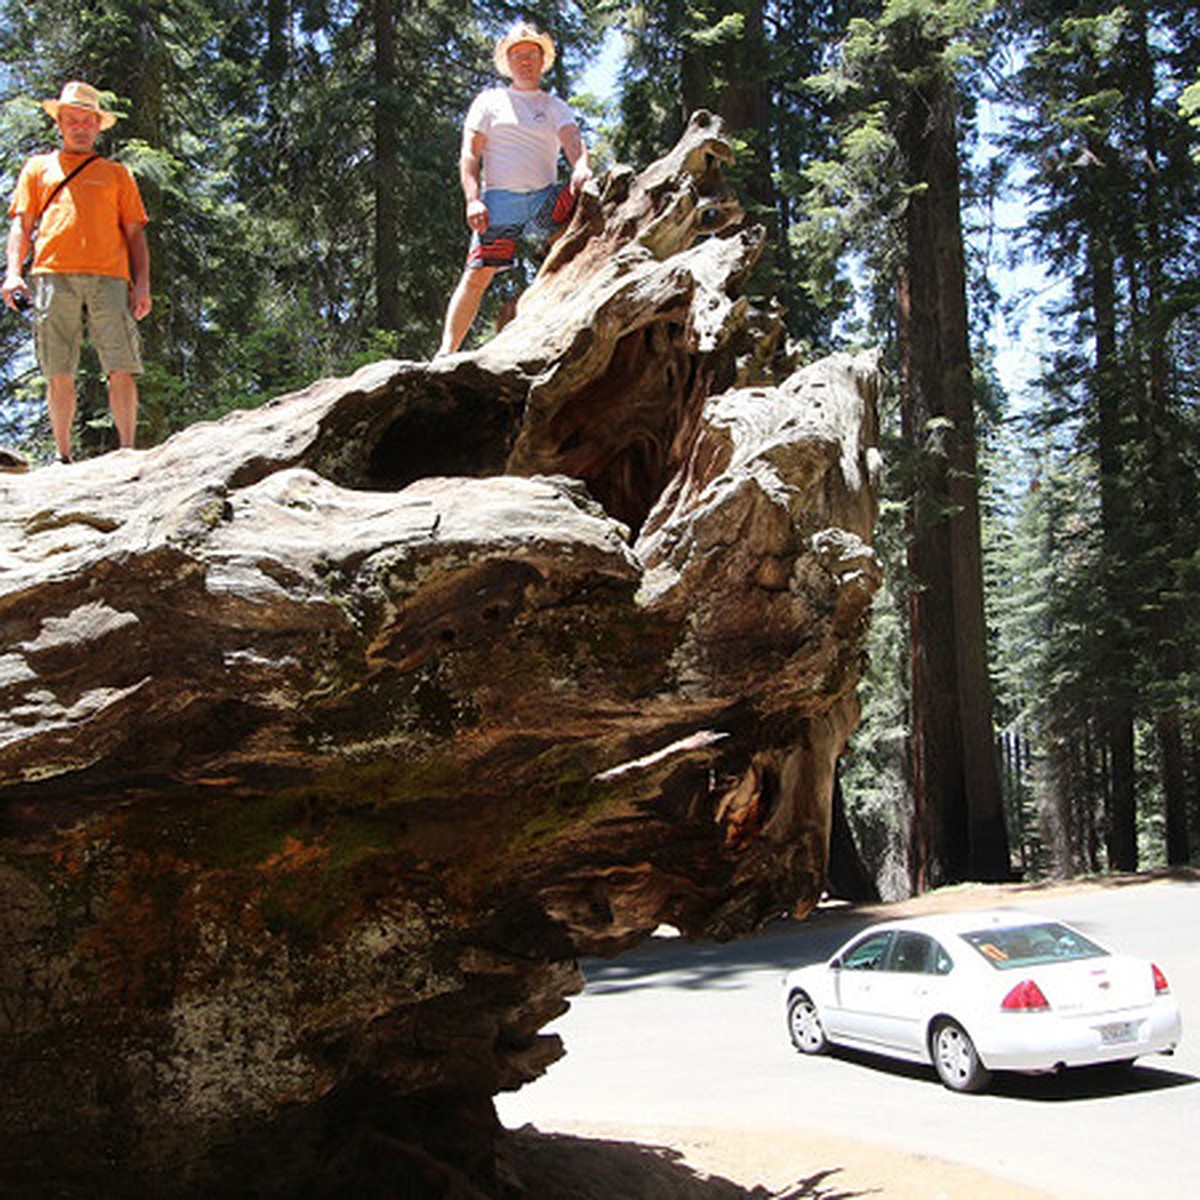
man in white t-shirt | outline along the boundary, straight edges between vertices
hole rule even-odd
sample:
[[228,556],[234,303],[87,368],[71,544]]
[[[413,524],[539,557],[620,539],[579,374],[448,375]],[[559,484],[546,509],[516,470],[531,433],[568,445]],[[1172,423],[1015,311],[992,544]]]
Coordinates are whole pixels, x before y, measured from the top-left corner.
[[[477,314],[483,296],[496,272],[514,265],[518,240],[523,237],[540,245],[570,218],[577,192],[591,176],[589,157],[573,112],[562,100],[540,89],[541,76],[555,61],[554,42],[530,24],[518,24],[496,43],[494,65],[512,83],[482,92],[471,105],[464,125],[459,174],[472,238],[464,271],[448,305],[439,355],[451,353],[460,346]],[[560,149],[573,168],[569,186],[560,190],[557,183],[557,163]]]

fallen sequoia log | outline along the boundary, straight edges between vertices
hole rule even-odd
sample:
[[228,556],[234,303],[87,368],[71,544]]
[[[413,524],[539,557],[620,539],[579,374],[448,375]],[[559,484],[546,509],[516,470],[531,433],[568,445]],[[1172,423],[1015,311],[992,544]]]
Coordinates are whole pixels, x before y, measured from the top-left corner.
[[838,356],[795,369],[775,318],[741,293],[761,245],[720,179],[731,152],[714,118],[698,113],[678,147],[640,175],[616,168],[593,185],[506,329],[480,350],[427,362],[386,362],[179,434],[155,449],[0,477],[0,1181],[12,1194],[123,1197],[519,1196],[523,1186],[505,1166],[492,1096],[537,1077],[563,1050],[542,1028],[580,985],[575,956],[618,953],[667,921],[691,936],[731,937],[817,900],[823,881],[834,764],[854,726],[867,613],[879,577],[873,553],[876,373],[870,359]]

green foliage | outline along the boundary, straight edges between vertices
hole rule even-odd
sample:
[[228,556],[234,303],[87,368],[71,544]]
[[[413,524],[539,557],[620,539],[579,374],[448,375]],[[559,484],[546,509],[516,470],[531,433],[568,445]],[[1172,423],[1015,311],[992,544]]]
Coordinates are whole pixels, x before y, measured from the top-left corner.
[[995,0],[959,0],[953,3],[932,3],[928,0],[889,0],[870,18],[855,15],[847,23],[834,58],[820,60],[820,67],[804,80],[805,88],[828,105],[836,140],[829,144],[825,156],[811,158],[803,169],[799,212],[791,233],[797,257],[807,263],[814,283],[814,298],[839,317],[853,292],[847,273],[865,260],[869,278],[890,293],[900,244],[895,227],[912,192],[901,174],[894,129],[896,111],[935,77],[954,80],[957,86],[968,86],[990,44],[985,35]]
[[864,6],[859,0],[847,4],[808,0],[780,3],[769,0],[671,0],[657,4],[614,1],[596,6],[623,32],[626,51],[619,77],[619,124],[612,134],[615,155],[623,161],[643,164],[664,153],[679,137],[691,112],[702,107],[716,112],[739,147],[738,162],[729,174],[750,216],[768,229],[768,247],[749,286],[781,301],[791,335],[801,344],[829,344],[831,329],[847,299],[821,260],[808,261],[791,234],[808,187],[805,166],[828,149],[833,132],[827,100],[806,88],[803,81],[816,70],[844,26],[845,13]]
[[[908,844],[911,833],[912,802],[908,752],[910,729],[907,666],[909,635],[908,608],[908,581],[902,565],[907,505],[894,497],[895,483],[891,482],[881,508],[876,533],[876,551],[886,565],[885,582],[874,601],[868,647],[868,667],[859,689],[862,711],[862,722],[849,744],[841,768],[847,817],[861,857],[885,900],[909,895]],[[894,445],[894,434],[886,440]]]
[[[1070,286],[1056,323],[1059,344],[1049,364],[1035,426],[1062,441],[1056,487],[1041,488],[1060,533],[1044,667],[1037,687],[1038,733],[1047,768],[1036,776],[1058,868],[1097,867],[1099,838],[1109,831],[1109,864],[1127,867],[1138,857],[1134,824],[1140,822],[1142,852],[1155,841],[1146,832],[1162,814],[1191,809],[1194,828],[1198,779],[1167,772],[1155,744],[1155,729],[1186,724],[1194,695],[1191,667],[1200,646],[1192,564],[1199,544],[1189,513],[1195,490],[1197,384],[1190,344],[1196,306],[1196,130],[1187,124],[1181,79],[1195,77],[1200,41],[1188,7],[1170,0],[1119,6],[1025,2],[1013,14],[1027,54],[1019,78],[1023,106],[1010,147],[1026,161],[1035,208],[1029,226],[1030,244]],[[1135,752],[1131,768],[1120,767],[1116,736],[1125,729]],[[1176,840],[1166,853],[1186,861],[1187,847]],[[1113,830],[1126,833],[1125,848],[1112,841]],[[1077,485],[1065,489],[1066,463]]]

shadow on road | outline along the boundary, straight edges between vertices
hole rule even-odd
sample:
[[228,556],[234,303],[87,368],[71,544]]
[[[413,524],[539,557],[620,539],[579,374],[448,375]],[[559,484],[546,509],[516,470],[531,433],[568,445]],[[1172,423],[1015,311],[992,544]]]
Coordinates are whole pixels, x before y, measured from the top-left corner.
[[792,968],[827,960],[846,940],[879,918],[840,907],[815,914],[802,921],[781,919],[768,925],[761,933],[741,941],[722,943],[689,941],[676,937],[656,937],[613,960],[587,959],[582,965],[589,993],[600,995],[635,991],[667,985],[688,989],[736,985],[739,978],[750,972],[778,971],[781,975]]
[[[1108,1065],[1070,1069],[1053,1074],[1035,1075],[997,1071],[985,1094],[1017,1100],[1045,1103],[1089,1101],[1196,1086],[1200,1081],[1195,1076],[1163,1068],[1155,1064],[1166,1060],[1154,1056],[1130,1065]],[[898,1060],[836,1045],[826,1051],[826,1056],[845,1063],[900,1078],[927,1081],[930,1087],[942,1087],[932,1066]],[[973,1097],[963,1096],[963,1103],[970,1104]]]
[[706,1175],[691,1168],[675,1148],[539,1132],[530,1125],[511,1133],[505,1144],[505,1159],[529,1196],[542,1200],[842,1200],[878,1194],[877,1189],[845,1190],[837,1186],[836,1177],[842,1168],[825,1169],[774,1192],[760,1185],[749,1189],[720,1176]]
[[1195,1085],[1200,1082],[1195,1076],[1152,1065],[1165,1060],[1154,1057],[1129,1066],[1113,1065],[1071,1069],[1052,1076],[1031,1076],[1015,1074],[1000,1074],[993,1079],[991,1093],[1017,1099],[1041,1102],[1059,1102],[1086,1101],[1182,1088]]

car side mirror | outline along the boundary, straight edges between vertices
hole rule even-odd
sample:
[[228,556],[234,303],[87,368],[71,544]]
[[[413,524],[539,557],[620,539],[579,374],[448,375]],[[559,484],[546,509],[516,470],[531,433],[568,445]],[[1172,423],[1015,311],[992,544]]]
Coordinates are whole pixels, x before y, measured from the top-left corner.
[[835,958],[829,962],[828,967],[831,970],[842,970],[843,964],[840,958]]

